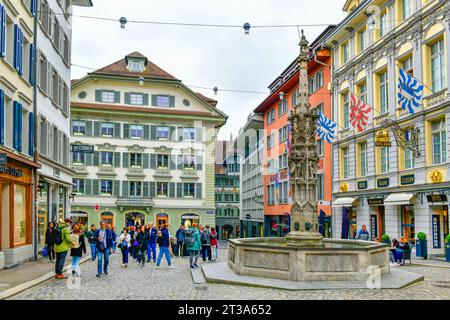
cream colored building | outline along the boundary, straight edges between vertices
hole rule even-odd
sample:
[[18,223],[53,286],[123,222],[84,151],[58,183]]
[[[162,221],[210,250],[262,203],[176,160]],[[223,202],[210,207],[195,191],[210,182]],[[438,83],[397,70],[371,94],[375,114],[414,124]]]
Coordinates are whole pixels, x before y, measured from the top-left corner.
[[169,222],[173,235],[181,223],[187,225],[195,223],[215,225],[214,183],[215,139],[219,129],[226,121],[227,116],[215,107],[217,102],[194,92],[176,78],[157,66],[141,53],[134,52],[114,63],[89,74],[84,78],[74,81],[72,87],[71,118],[71,144],[94,146],[94,154],[72,153],[72,168],[76,172],[73,182],[76,195],[72,207],[71,216],[89,224],[98,224],[102,219],[119,229],[125,226],[146,224],[152,222],[158,226]]
[[[432,255],[444,254],[444,238],[449,232],[448,203],[450,195],[450,141],[447,136],[450,128],[450,97],[448,87],[450,76],[450,1],[426,0],[354,1],[345,2],[344,10],[349,14],[335,29],[325,44],[333,48],[333,118],[340,126],[337,139],[333,143],[333,192],[334,198],[333,227],[334,237],[351,237],[365,224],[374,239],[379,239],[383,233],[397,239],[403,236],[413,243],[418,232],[425,232],[428,240],[428,253]],[[423,102],[413,115],[401,109],[397,101],[399,68],[403,69],[425,84]],[[357,132],[351,125],[349,119],[349,92],[353,92],[375,109],[373,122],[362,132]],[[395,119],[403,130],[418,129],[418,149],[420,156],[415,159],[411,151],[399,148],[391,130],[381,131],[380,123],[387,119]],[[374,144],[382,138],[388,138],[392,147],[378,147]],[[343,219],[343,214],[348,214],[348,219]]]

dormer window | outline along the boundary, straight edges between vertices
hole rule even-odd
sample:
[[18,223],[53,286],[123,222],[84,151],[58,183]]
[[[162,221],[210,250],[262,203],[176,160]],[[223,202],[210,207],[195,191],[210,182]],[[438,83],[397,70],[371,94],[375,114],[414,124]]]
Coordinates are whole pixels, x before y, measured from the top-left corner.
[[128,69],[133,72],[143,72],[144,70],[144,60],[140,59],[136,59],[128,58]]

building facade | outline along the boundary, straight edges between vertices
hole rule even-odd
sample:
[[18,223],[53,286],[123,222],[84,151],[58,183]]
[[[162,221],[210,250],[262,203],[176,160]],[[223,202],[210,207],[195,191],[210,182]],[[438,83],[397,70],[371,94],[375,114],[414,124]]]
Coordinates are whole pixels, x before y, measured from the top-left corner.
[[38,0],[37,24],[37,49],[35,55],[37,62],[37,120],[37,139],[38,163],[42,166],[38,171],[37,196],[37,241],[39,250],[45,245],[45,231],[50,220],[56,222],[61,221],[68,215],[70,202],[69,197],[72,190],[72,177],[74,173],[70,167],[69,139],[70,135],[70,92],[71,70],[72,19],[71,15],[74,5],[81,6],[92,6],[92,2],[88,0],[68,1],[70,0]]
[[72,217],[86,223],[98,225],[101,220],[119,229],[125,226],[146,224],[152,221],[157,227],[167,222],[173,235],[180,224],[188,226],[194,223],[215,225],[214,185],[215,163],[215,139],[219,129],[226,121],[226,116],[216,108],[216,102],[192,91],[180,81],[157,66],[140,53],[135,52],[112,64],[100,69],[73,83],[72,87],[71,120],[71,143],[74,151],[81,146],[94,147],[94,153],[72,152],[72,167],[76,172],[73,180],[75,197],[71,212]]
[[239,200],[240,195],[239,191],[240,157],[234,150],[228,154],[220,164],[216,164],[215,189],[216,215],[216,227],[218,234],[220,240],[233,239],[239,237],[240,233],[240,229],[239,219],[240,215]]
[[36,12],[36,1],[18,1],[0,0],[0,159],[0,264],[0,268],[13,266],[18,263],[33,257],[33,205],[35,181],[35,174],[37,166],[34,155],[34,116],[33,95],[34,73],[34,54],[35,50],[33,25]]
[[[404,237],[414,244],[417,232],[424,232],[428,240],[428,254],[444,254],[444,237],[449,233],[448,200],[450,190],[449,141],[447,135],[450,128],[450,99],[448,85],[450,74],[450,3],[446,1],[421,0],[361,1],[346,1],[344,9],[349,14],[335,29],[326,42],[333,50],[333,119],[341,128],[333,145],[333,227],[335,237],[352,238],[362,225],[367,226],[373,240],[379,240],[384,233],[394,238]],[[425,85],[420,106],[414,109],[414,115],[402,109],[397,100],[398,90],[397,86],[400,67]],[[349,125],[349,95],[352,91],[374,109],[373,119],[361,133]],[[402,147],[396,142],[402,140],[402,136],[413,140],[415,129],[418,133],[417,150],[421,154],[415,158],[413,150]],[[393,130],[382,125],[386,119],[394,120],[401,129],[396,137]]]
[[241,161],[240,180],[240,237],[244,238],[257,237],[264,237],[264,167],[263,163],[264,143],[264,119],[262,114],[253,114],[248,117],[247,122],[240,131],[236,139],[237,149],[241,151],[242,157]]
[[[253,112],[264,114],[265,144],[264,161],[265,165],[264,182],[264,219],[265,236],[285,236],[290,230],[290,206],[288,166],[288,142],[289,138],[288,117],[289,112],[297,102],[299,79],[299,67],[297,61],[293,61],[269,87],[271,93]],[[324,40],[334,27],[329,26],[311,45],[310,61],[308,68],[310,103],[312,108],[318,108],[326,115],[331,115],[331,94],[328,84],[331,80],[331,54],[330,50],[322,46]],[[322,141],[318,141],[318,154],[320,155],[318,180],[318,212],[323,211],[329,218],[331,214],[331,185],[324,182],[331,181],[331,147],[326,145]],[[327,218],[326,234],[330,236],[331,219]]]

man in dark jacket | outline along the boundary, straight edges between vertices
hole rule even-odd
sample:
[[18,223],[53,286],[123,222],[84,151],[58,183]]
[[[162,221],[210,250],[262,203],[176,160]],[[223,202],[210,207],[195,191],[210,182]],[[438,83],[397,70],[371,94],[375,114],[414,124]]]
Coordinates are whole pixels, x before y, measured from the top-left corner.
[[97,251],[98,263],[97,261],[98,272],[96,276],[99,277],[102,275],[102,263],[104,259],[103,271],[106,276],[108,273],[109,255],[112,254],[113,242],[113,235],[111,230],[106,228],[106,224],[103,220],[100,224],[100,229],[96,230],[95,235],[96,240],[97,238],[97,248],[96,246]]
[[163,225],[160,231],[161,235],[158,240],[160,252],[159,253],[156,266],[156,269],[160,269],[159,268],[163,254],[167,257],[166,258],[169,268],[173,268],[173,266],[171,262],[170,250],[169,249],[170,241],[170,237],[169,232],[165,225]]
[[45,242],[47,249],[48,256],[51,263],[53,263],[55,259],[55,253],[54,246],[55,242],[54,240],[55,224],[52,222],[51,221],[48,225],[48,227],[45,234]]
[[157,237],[158,231],[156,227],[153,227],[153,223],[151,222],[150,221],[148,229],[149,237],[147,252],[147,262],[151,262],[152,257],[154,262],[156,263],[156,253]]
[[210,226],[208,225],[207,224],[205,228],[202,232],[201,235],[202,251],[202,255],[203,261],[206,261],[206,256],[211,263],[212,259],[211,244],[211,239]]
[[97,254],[96,246],[97,244],[97,239],[95,236],[96,228],[95,224],[93,224],[91,225],[91,229],[87,234],[88,241],[90,245],[90,246],[92,261],[95,261]]
[[136,240],[138,241],[138,245],[137,250],[138,250],[137,259],[138,264],[141,263],[141,266],[144,267],[145,261],[145,254],[148,248],[149,239],[149,235],[144,226],[142,226],[140,230],[142,231],[137,234],[137,236]]
[[174,254],[175,256],[179,256],[183,257],[184,255],[184,243],[185,237],[184,232],[185,234],[185,228],[183,224],[182,224],[176,232],[176,236],[177,244],[175,247],[176,248]]

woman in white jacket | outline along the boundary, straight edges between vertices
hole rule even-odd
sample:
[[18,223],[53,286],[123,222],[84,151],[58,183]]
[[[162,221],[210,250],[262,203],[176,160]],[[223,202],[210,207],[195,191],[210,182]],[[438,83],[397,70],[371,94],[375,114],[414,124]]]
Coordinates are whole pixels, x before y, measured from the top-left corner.
[[123,267],[127,267],[128,265],[129,250],[130,246],[131,237],[126,228],[125,227],[119,237],[119,246],[121,250],[122,254]]

